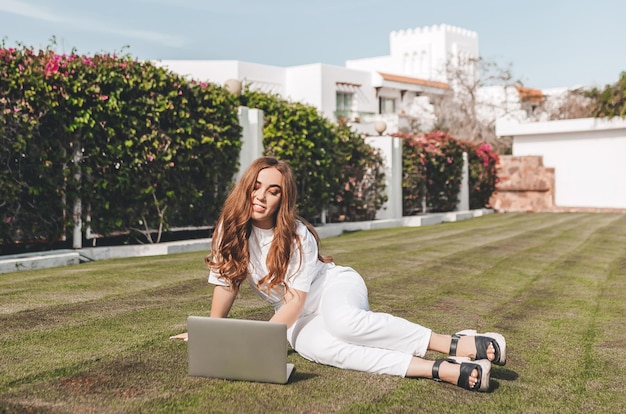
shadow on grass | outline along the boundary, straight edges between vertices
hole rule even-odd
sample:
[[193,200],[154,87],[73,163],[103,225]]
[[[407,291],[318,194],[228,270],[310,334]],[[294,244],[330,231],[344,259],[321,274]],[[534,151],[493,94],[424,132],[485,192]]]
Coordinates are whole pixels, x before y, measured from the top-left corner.
[[510,369],[492,366],[490,378],[490,385],[488,393],[492,393],[498,390],[501,386],[500,381],[514,381],[519,378],[519,374],[516,372]]
[[492,368],[491,377],[492,378],[494,378],[506,381],[514,381],[518,379],[519,378],[519,374],[511,369],[503,368],[497,367],[499,368]]
[[288,384],[293,384],[301,382],[306,381],[319,377],[319,375],[317,374],[307,373],[298,371],[296,367],[289,379]]

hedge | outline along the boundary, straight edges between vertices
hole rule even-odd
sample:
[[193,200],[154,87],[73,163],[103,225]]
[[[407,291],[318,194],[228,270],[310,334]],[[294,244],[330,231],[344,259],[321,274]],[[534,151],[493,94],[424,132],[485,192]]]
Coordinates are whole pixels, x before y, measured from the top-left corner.
[[[156,242],[164,228],[213,226],[237,170],[242,133],[236,110],[242,105],[264,110],[264,152],[291,162],[298,180],[299,212],[311,222],[330,221],[371,220],[387,199],[382,155],[364,141],[364,137],[344,124],[333,124],[312,106],[283,99],[276,95],[246,90],[240,98],[218,85],[189,80],[148,62],[140,62],[127,55],[99,54],[92,56],[55,54],[50,48],[37,51],[29,47],[7,48],[1,43],[0,52],[0,246],[28,242],[51,243],[69,238],[75,223],[81,222],[100,235],[125,234],[142,242]],[[463,150],[469,153],[471,208],[485,207],[495,186],[497,157],[488,146],[461,142],[441,132],[415,136],[404,135],[403,184],[403,204],[405,215],[421,212],[424,199],[427,211],[447,211],[455,209],[461,175]]]

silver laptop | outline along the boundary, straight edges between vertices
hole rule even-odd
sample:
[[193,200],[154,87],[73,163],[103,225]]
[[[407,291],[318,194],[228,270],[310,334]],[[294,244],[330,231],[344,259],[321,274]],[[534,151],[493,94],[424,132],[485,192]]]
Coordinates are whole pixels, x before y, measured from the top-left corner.
[[189,375],[248,381],[278,383],[283,384],[287,382],[294,368],[293,364],[287,363],[287,355],[288,347],[286,335],[287,326],[281,323],[236,319],[189,316],[187,320]]

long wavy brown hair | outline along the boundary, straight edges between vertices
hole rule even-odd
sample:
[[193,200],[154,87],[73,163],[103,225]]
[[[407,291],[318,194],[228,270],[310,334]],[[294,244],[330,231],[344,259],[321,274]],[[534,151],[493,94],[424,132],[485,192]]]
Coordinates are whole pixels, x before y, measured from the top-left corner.
[[[268,293],[277,286],[286,286],[285,279],[294,275],[286,275],[295,242],[302,253],[302,244],[296,233],[297,221],[303,222],[316,239],[319,251],[319,237],[312,225],[296,214],[297,188],[293,172],[289,164],[273,157],[266,156],[256,159],[246,170],[241,178],[229,194],[225,202],[212,239],[211,254],[206,258],[207,266],[228,282],[231,287],[238,291],[241,284],[247,277],[250,257],[249,253],[248,242],[252,227],[252,196],[259,172],[266,168],[275,168],[282,174],[283,180],[280,204],[275,214],[274,237],[266,261],[269,273],[258,282],[259,289],[266,284]],[[318,253],[318,260],[328,263],[333,259]]]

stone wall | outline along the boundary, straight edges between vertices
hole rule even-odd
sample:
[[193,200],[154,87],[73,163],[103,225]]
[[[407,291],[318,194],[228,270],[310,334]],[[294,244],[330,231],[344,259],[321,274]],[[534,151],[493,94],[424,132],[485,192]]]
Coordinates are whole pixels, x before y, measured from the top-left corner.
[[498,177],[499,181],[490,202],[492,208],[500,212],[535,212],[554,211],[555,206],[554,199],[555,180],[554,169],[545,167],[541,156],[500,156],[500,162],[498,168]]
[[[624,158],[626,151],[626,119],[616,117],[612,119],[600,118],[588,118],[522,123],[502,118],[496,121],[496,134],[500,137],[509,137],[513,139],[512,155],[518,157],[541,156],[543,165],[554,168],[554,204],[559,211],[626,211],[626,193],[623,189],[626,175],[626,165]],[[503,171],[505,180],[509,174]]]

